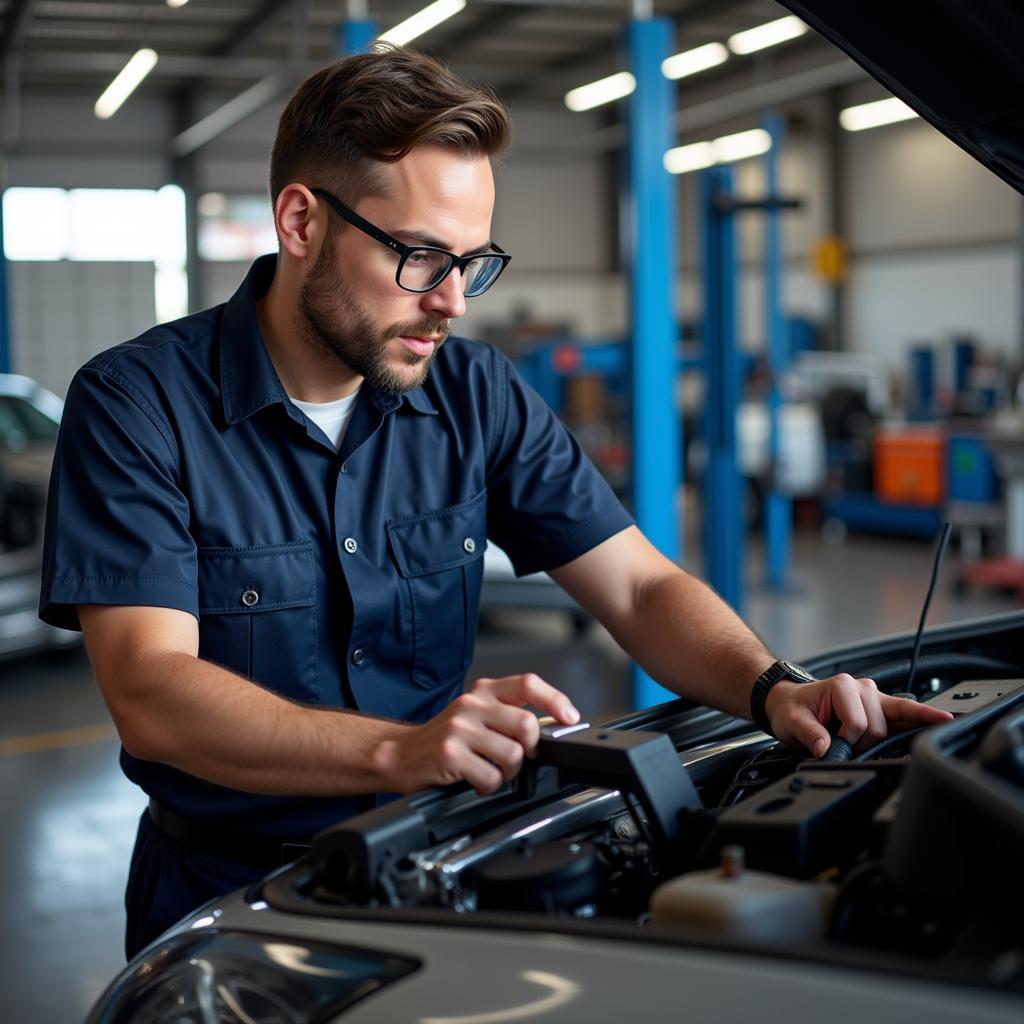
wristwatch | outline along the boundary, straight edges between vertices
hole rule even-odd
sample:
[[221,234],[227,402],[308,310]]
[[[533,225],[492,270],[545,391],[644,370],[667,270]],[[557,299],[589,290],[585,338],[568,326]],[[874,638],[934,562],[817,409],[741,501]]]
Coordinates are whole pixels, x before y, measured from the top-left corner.
[[786,679],[801,683],[814,681],[815,677],[803,666],[784,660],[777,660],[762,673],[754,683],[751,693],[751,719],[767,734],[774,735],[765,708],[767,695],[775,684]]

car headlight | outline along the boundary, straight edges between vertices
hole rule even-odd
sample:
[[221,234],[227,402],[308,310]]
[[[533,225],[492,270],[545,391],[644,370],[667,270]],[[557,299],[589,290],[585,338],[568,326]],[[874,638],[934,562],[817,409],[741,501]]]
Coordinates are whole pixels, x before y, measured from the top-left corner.
[[348,1006],[419,968],[418,961],[392,955],[245,932],[206,930],[180,935],[153,949],[145,959],[133,961],[94,1007],[86,1024],[310,1024],[329,1019]]

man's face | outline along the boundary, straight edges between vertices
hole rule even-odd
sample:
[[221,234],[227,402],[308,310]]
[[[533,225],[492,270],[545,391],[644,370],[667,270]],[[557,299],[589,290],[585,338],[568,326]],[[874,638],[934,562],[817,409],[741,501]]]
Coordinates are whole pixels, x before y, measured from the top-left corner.
[[[462,274],[456,269],[435,289],[421,294],[402,290],[394,280],[399,257],[391,249],[350,226],[334,226],[334,237],[325,243],[300,289],[297,316],[301,333],[322,353],[339,361],[385,392],[400,393],[423,383],[438,349],[451,331],[451,320],[465,313]],[[436,245],[460,256],[488,245],[495,192],[489,159],[485,157],[467,158],[443,147],[420,146],[396,164],[384,165],[389,195],[364,197],[354,207],[360,215],[406,244]],[[336,215],[323,203],[323,217]]]

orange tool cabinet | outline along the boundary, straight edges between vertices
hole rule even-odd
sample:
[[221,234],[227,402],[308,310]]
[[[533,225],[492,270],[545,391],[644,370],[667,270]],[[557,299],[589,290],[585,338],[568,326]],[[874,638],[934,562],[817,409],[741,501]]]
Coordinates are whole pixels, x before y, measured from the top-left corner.
[[882,502],[895,504],[936,506],[944,502],[946,491],[946,438],[944,432],[926,428],[891,428],[881,427],[874,438],[875,488],[877,498]]

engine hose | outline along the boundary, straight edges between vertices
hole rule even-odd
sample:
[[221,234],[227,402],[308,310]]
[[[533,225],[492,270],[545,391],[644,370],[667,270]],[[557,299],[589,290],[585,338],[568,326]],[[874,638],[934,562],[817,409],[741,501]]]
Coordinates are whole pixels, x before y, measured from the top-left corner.
[[[1022,673],[1022,666],[981,655],[933,654],[920,657],[915,674],[920,678],[930,675],[943,674],[955,674],[961,678],[967,673],[983,672],[994,677],[1013,677]],[[905,685],[911,664],[910,658],[883,666],[877,670],[868,673],[881,690],[893,684]]]
[[836,763],[845,762],[851,760],[853,756],[853,747],[848,741],[840,737],[836,736],[832,740],[828,749],[822,756],[819,763]]

